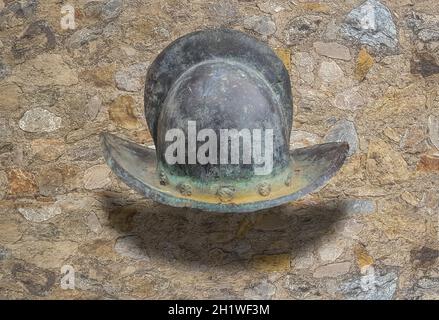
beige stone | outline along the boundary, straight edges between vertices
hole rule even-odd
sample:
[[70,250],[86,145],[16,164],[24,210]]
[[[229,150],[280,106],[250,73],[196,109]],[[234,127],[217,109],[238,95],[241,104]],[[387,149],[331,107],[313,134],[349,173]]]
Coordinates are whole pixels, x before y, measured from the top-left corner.
[[10,243],[13,243],[19,240],[22,236],[19,225],[18,223],[11,221],[6,221],[2,220],[4,221],[0,221],[1,228],[0,237],[0,243],[3,245]]
[[439,117],[433,116],[435,115],[430,115],[428,119],[429,136],[429,140],[430,142],[437,150],[439,153]]
[[323,244],[322,242],[321,246],[318,248],[318,253],[320,257],[321,260],[327,262],[333,262],[338,258],[339,258],[344,251],[346,246],[346,242],[343,238],[339,238],[329,237],[327,238],[322,239]]
[[134,114],[134,99],[130,96],[123,95],[125,96],[120,96],[113,101],[109,109],[109,113],[110,119],[114,121],[118,125],[127,129],[135,129],[139,127],[139,123],[137,119]]
[[6,173],[4,171],[0,171],[0,200],[4,198],[8,191],[8,177]]
[[330,12],[330,8],[328,4],[324,3],[321,3],[310,1],[309,2],[301,3],[301,5],[305,10],[318,13],[322,13],[327,14]]
[[50,219],[62,213],[61,209],[56,203],[54,204],[44,204],[40,206],[36,207],[28,207],[18,208],[18,211],[22,214],[25,219],[34,222],[42,222]]
[[32,140],[31,145],[32,150],[36,157],[42,160],[47,161],[53,161],[57,159],[64,153],[65,149],[64,139],[48,139],[42,138],[40,139],[36,139]]
[[316,278],[334,278],[345,274],[349,272],[351,266],[351,262],[342,262],[338,263],[335,263],[322,266],[318,267],[314,272],[313,276]]
[[60,270],[63,265],[72,263],[69,257],[75,255],[78,248],[78,244],[72,241],[55,241],[57,240],[47,241],[44,240],[40,241],[21,241],[9,246],[15,253],[14,256],[17,258],[28,262],[34,264],[40,268]]
[[343,60],[347,61],[351,60],[351,56],[350,53],[349,48],[346,47],[340,44],[333,42],[331,42],[327,43],[318,41],[313,44],[314,48],[318,54],[331,58]]
[[11,83],[8,83],[0,86],[1,97],[0,102],[0,111],[5,111],[7,110],[12,112],[20,108],[24,105],[26,101],[22,91],[18,85]]
[[404,191],[401,195],[401,197],[404,201],[413,206],[418,206],[418,205],[420,201],[415,195],[407,191]]
[[84,174],[84,187],[89,190],[99,189],[104,188],[110,185],[111,181],[109,177],[110,171],[109,167],[106,165],[96,165],[86,170]]
[[375,139],[369,142],[366,167],[369,178],[374,184],[391,184],[407,180],[410,176],[408,169],[407,163],[399,153],[392,149],[392,147],[380,139]]
[[290,149],[293,149],[306,147],[314,145],[321,143],[322,139],[318,135],[308,132],[300,130],[292,130],[290,136]]
[[115,85],[114,76],[116,68],[115,64],[110,64],[106,65],[99,66],[93,69],[87,70],[81,72],[81,78],[93,84],[98,87],[102,87],[113,86]]
[[343,77],[344,77],[344,73],[343,71],[335,61],[323,61],[321,64],[320,68],[318,73],[320,78],[326,83],[329,84],[335,83]]
[[401,140],[401,136],[395,129],[388,127],[383,130],[384,135],[395,142],[399,142]]
[[52,54],[44,53],[37,56],[33,59],[28,61],[19,67],[14,69],[14,71],[11,77],[14,81],[25,85],[44,86],[70,86],[78,83],[78,77],[77,72],[70,68],[61,55],[57,54]]

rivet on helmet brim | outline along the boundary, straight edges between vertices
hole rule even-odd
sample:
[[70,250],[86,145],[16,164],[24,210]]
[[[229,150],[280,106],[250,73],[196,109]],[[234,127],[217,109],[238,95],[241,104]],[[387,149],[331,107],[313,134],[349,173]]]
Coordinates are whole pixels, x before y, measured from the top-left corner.
[[233,186],[222,186],[218,188],[217,195],[221,202],[228,202],[232,200],[234,196],[236,190],[235,189]]
[[271,185],[265,182],[264,182],[258,185],[258,191],[260,195],[265,197],[270,195],[271,191]]
[[159,176],[159,180],[161,185],[167,185],[169,184],[169,180],[165,172],[162,170],[161,172],[160,170]]
[[190,184],[186,183],[180,183],[177,187],[177,188],[182,195],[187,196],[191,196],[192,194],[192,188]]

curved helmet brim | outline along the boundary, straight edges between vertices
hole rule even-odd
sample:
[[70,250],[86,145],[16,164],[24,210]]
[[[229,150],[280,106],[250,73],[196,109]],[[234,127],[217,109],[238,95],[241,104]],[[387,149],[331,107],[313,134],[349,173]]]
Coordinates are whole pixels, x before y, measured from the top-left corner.
[[198,190],[189,196],[182,195],[174,188],[160,184],[159,175],[157,171],[157,160],[155,150],[145,147],[133,142],[116,136],[110,133],[101,133],[101,140],[103,147],[105,160],[112,170],[123,182],[143,195],[160,203],[176,207],[186,207],[216,212],[250,212],[274,207],[300,198],[322,187],[342,166],[348,154],[349,146],[344,142],[336,142],[320,144],[290,151],[292,179],[290,184],[287,188],[283,188],[278,192],[273,192],[267,197],[263,197],[256,193],[242,198],[237,198],[225,204],[213,195],[203,193],[203,190]]

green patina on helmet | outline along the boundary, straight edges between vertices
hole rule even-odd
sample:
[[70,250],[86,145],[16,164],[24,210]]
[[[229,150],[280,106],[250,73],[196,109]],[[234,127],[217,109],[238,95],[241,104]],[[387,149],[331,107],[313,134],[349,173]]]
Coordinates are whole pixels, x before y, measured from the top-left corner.
[[[282,62],[268,46],[252,37],[238,31],[219,29],[191,33],[171,43],[156,59],[148,70],[145,86],[145,114],[156,148],[152,150],[108,133],[102,134],[105,158],[110,167],[125,183],[151,199],[172,206],[196,208],[209,211],[228,212],[239,212],[254,211],[279,205],[299,198],[321,186],[334,175],[347,157],[348,147],[347,143],[328,143],[290,151],[289,142],[293,116],[289,75]],[[167,136],[175,128],[183,134],[179,160],[170,163],[168,159],[170,146],[176,142]],[[205,147],[208,139],[196,139],[198,132],[210,133],[210,147],[207,152]],[[201,148],[204,158],[209,158],[209,162],[196,161]],[[257,159],[258,154],[268,156],[263,163]],[[253,151],[258,142],[259,146],[258,153]],[[227,137],[227,130],[236,134]],[[232,161],[234,149],[237,157]],[[245,147],[251,144],[251,151]]]

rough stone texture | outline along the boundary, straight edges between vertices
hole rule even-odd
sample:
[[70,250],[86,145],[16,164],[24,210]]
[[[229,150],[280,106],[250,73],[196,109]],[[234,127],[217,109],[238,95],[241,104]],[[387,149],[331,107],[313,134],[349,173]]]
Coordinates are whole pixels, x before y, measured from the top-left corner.
[[400,182],[408,179],[410,174],[407,164],[403,157],[398,153],[390,148],[391,147],[382,140],[374,140],[369,143],[366,168],[368,173],[371,177],[371,182],[379,184],[388,184]]
[[34,222],[42,222],[48,220],[57,215],[61,214],[61,208],[55,204],[56,205],[48,205],[38,208],[18,208],[18,211],[22,214],[25,219]]
[[49,111],[41,108],[37,107],[26,112],[20,120],[19,122],[19,126],[22,130],[35,133],[40,132],[51,132],[57,130],[61,127],[62,119]]
[[432,115],[430,115],[428,120],[429,136],[429,140],[434,147],[439,151],[439,117],[436,117]]
[[362,95],[358,92],[358,88],[349,88],[339,93],[337,93],[334,99],[334,105],[338,108],[344,110],[356,111],[357,110],[365,106],[366,102],[366,98],[365,100]]
[[315,134],[304,131],[298,130],[292,130],[290,137],[290,148],[293,149],[305,147],[313,145],[318,144],[321,142],[321,138]]
[[243,24],[244,28],[256,31],[258,33],[264,36],[268,36],[274,34],[276,30],[276,26],[275,24],[269,17],[265,16],[251,16],[253,17],[246,18],[243,22]]
[[64,153],[65,149],[65,144],[63,139],[47,139],[42,138],[38,139],[31,140],[31,148],[36,157],[42,160],[47,161],[52,161],[56,160]]
[[342,31],[346,37],[353,40],[370,46],[379,50],[383,48],[393,50],[398,46],[397,30],[390,11],[387,7],[377,0],[367,0],[358,7],[352,10],[347,16],[345,22],[342,26]]
[[335,61],[323,61],[320,66],[319,72],[318,73],[321,80],[329,84],[336,82],[341,79],[344,75],[343,71]]
[[307,15],[303,16],[300,16],[292,19],[287,25],[284,32],[285,36],[285,42],[289,45],[297,44],[299,42],[305,39],[309,38],[313,35],[318,32],[321,27],[323,19],[322,17],[315,15]]
[[148,64],[144,63],[138,63],[140,64],[135,64],[116,72],[115,77],[116,85],[118,89],[125,91],[129,91],[133,92],[138,91],[143,87],[145,74],[146,74]]
[[[439,103],[439,6],[433,1],[384,0],[322,1],[301,0],[251,1],[222,0],[216,1],[73,1],[76,10],[76,30],[62,30],[60,25],[62,1],[0,1],[0,73],[0,298],[17,299],[164,299],[206,298],[285,299],[439,299],[438,241],[439,179],[438,135]],[[170,42],[182,35],[208,27],[228,27],[250,33],[275,48],[290,73],[294,103],[294,130],[291,136],[291,149],[324,142],[329,131],[338,139],[346,134],[356,146],[356,151],[327,186],[301,200],[262,212],[239,214],[208,214],[188,209],[170,208],[142,198],[114,177],[104,163],[98,135],[103,131],[115,132],[146,145],[153,144],[143,116],[143,85],[146,67]],[[60,285],[62,265],[72,265],[75,270],[75,290],[63,290]]]
[[347,142],[349,145],[349,151],[348,155],[350,156],[357,152],[359,147],[359,143],[356,129],[354,123],[346,119],[342,119],[335,124],[327,133],[324,138],[325,142]]
[[127,96],[123,95],[115,99],[111,104],[109,109],[109,113],[110,119],[114,121],[118,125],[125,128],[129,129],[133,129],[138,128],[139,124],[137,119],[134,113],[134,100],[131,96]]
[[85,188],[90,190],[103,188],[108,186],[111,182],[111,181],[109,177],[110,172],[109,168],[105,165],[96,165],[86,170],[84,174],[84,186]]
[[318,41],[313,44],[314,48],[318,54],[328,57],[347,61],[351,60],[351,56],[350,53],[349,48],[346,47],[337,43],[326,43]]

